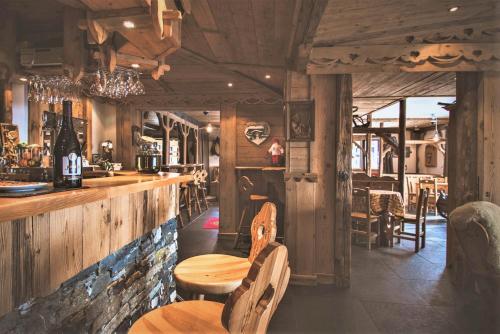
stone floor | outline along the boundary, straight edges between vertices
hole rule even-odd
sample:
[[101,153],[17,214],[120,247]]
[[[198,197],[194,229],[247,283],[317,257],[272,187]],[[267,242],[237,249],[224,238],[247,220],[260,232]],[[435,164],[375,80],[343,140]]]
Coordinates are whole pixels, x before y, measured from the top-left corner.
[[[491,333],[495,331],[486,327],[484,306],[475,295],[459,293],[451,283],[449,275],[445,268],[446,224],[435,220],[428,227],[427,247],[415,255],[412,242],[404,241],[393,248],[375,248],[369,253],[364,245],[352,245],[352,274],[351,287],[347,289],[340,289],[329,286],[306,287],[294,286],[289,287],[270,324],[269,333],[467,333]],[[217,241],[217,230],[206,230],[202,228],[203,222],[213,215],[218,215],[218,209],[212,206],[209,210],[179,232],[179,260],[201,254],[216,252],[235,253],[231,248],[231,243],[222,243]],[[184,291],[179,291],[180,296],[185,296]]]

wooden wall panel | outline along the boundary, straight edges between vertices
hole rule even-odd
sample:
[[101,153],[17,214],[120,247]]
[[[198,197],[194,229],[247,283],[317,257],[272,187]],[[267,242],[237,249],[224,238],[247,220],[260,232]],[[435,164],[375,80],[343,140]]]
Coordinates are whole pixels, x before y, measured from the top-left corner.
[[312,274],[316,272],[316,266],[315,262],[316,256],[315,251],[316,247],[316,226],[314,217],[315,215],[315,193],[316,183],[302,180],[296,184],[297,191],[296,218],[296,235],[296,252],[301,255],[297,259],[296,270],[302,274]]
[[117,106],[116,121],[116,156],[116,160],[122,162],[124,169],[135,169],[135,149],[132,145],[132,126],[138,126],[140,130],[142,125],[141,120],[141,112],[135,109],[135,107],[128,104],[121,104]]
[[12,282],[14,282],[12,292],[14,305],[18,305],[30,298],[33,294],[31,281],[33,281],[32,272],[32,264],[31,243],[30,236],[32,227],[31,224],[31,216],[23,219],[19,219],[12,221]]
[[174,217],[178,211],[177,202],[178,186],[174,184],[135,193],[127,194],[117,197],[38,215],[0,223],[0,316],[11,311],[16,307],[34,297],[46,296],[54,291],[65,281],[79,272]]
[[[256,105],[251,105],[239,104],[237,107],[236,136],[237,148],[237,160],[236,165],[241,166],[268,166],[271,164],[270,157],[267,152],[272,143],[272,139],[276,137],[280,140],[280,144],[285,148],[285,135],[283,107],[281,104],[273,105],[266,105],[262,104]],[[268,122],[271,128],[271,135],[265,142],[258,146],[248,141],[244,134],[244,130],[248,122]]]
[[48,213],[32,216],[32,227],[30,239],[31,243],[33,278],[32,287],[33,296],[46,296],[50,291],[50,214]]
[[110,200],[111,230],[110,247],[110,251],[113,252],[135,239],[134,231],[134,227],[131,223],[131,210],[135,205],[131,201],[129,195],[116,197]]
[[79,272],[83,269],[83,245],[82,240],[83,205],[77,207],[69,208],[50,212],[49,216],[50,222],[50,284],[52,290],[57,289],[59,285]]
[[83,268],[86,268],[108,255],[110,251],[111,214],[110,205],[110,199],[86,204],[83,207],[83,215],[84,219],[83,228]]
[[10,311],[14,306],[12,295],[13,286],[12,283],[12,272],[13,268],[12,259],[12,224],[11,220],[6,222],[0,223],[0,316]]

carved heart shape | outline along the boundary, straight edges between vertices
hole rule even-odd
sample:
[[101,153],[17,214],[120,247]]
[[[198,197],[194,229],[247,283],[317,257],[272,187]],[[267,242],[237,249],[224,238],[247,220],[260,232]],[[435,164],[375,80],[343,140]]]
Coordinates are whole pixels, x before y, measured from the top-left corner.
[[244,133],[247,139],[258,146],[265,142],[270,135],[271,131],[269,123],[265,122],[248,122],[245,128]]

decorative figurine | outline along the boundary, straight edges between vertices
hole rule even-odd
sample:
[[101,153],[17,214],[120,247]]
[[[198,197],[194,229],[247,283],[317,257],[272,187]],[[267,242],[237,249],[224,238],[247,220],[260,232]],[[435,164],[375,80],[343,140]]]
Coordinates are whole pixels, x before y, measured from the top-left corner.
[[274,166],[280,166],[281,164],[281,158],[284,153],[284,149],[283,148],[280,144],[278,139],[274,137],[273,142],[273,143],[267,152],[271,154],[271,164]]

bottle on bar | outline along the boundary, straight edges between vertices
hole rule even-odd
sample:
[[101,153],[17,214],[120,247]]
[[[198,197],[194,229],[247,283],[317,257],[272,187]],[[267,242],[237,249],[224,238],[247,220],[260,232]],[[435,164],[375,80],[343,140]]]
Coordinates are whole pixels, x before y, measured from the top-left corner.
[[73,128],[72,115],[72,101],[63,101],[63,118],[62,125],[55,143],[53,152],[54,188],[80,188],[82,185],[82,163],[81,148],[75,132]]

